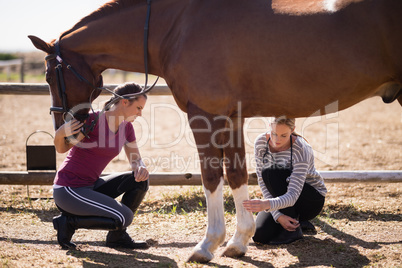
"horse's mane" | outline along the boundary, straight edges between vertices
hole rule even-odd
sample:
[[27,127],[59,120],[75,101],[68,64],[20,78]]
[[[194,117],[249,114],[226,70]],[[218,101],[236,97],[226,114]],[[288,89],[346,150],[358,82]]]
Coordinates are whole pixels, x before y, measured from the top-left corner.
[[61,38],[66,35],[84,26],[93,21],[95,21],[108,15],[120,10],[134,5],[140,3],[146,3],[146,0],[113,0],[111,1],[106,3],[102,6],[93,12],[89,15],[83,18],[76,24],[70,29],[62,33],[60,37]]

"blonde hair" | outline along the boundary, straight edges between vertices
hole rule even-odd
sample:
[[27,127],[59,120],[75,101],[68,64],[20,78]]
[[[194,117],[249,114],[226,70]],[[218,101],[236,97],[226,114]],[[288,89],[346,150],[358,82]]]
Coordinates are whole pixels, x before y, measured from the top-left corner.
[[305,138],[300,134],[295,131],[296,126],[295,121],[296,123],[296,119],[294,118],[287,118],[286,116],[283,116],[279,117],[274,117],[271,122],[271,124],[284,125],[288,126],[292,131],[292,135],[301,137],[302,138],[308,142],[306,138]]

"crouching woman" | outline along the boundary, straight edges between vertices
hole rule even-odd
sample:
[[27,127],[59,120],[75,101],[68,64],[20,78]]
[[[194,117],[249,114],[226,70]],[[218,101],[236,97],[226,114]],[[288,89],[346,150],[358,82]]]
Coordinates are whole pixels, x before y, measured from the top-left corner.
[[[85,124],[95,123],[86,137],[80,132],[84,124],[74,119],[65,123],[56,131],[54,142],[56,149],[59,153],[69,152],[57,173],[54,182],[54,200],[62,215],[53,218],[53,224],[57,232],[57,241],[63,249],[75,249],[76,245],[71,240],[75,230],[82,228],[89,229],[109,230],[106,239],[106,246],[136,249],[143,249],[148,248],[148,243],[141,241],[134,241],[129,235],[126,230],[133,220],[134,214],[142,201],[149,187],[148,172],[142,161],[137,145],[132,122],[141,114],[147,99],[146,95],[140,95],[133,98],[123,98],[141,91],[141,87],[135,84],[126,84],[116,88],[114,91],[117,97],[112,98],[106,105],[111,108],[103,112],[95,112],[90,114]],[[100,177],[102,172],[110,161],[119,154],[123,147],[132,167],[132,171]],[[121,202],[114,199],[122,194]],[[76,136],[72,139],[67,138]]]
[[259,212],[256,219],[256,230],[253,240],[258,243],[275,245],[290,243],[303,237],[302,227],[312,230],[316,229],[309,221],[318,215],[323,207],[327,191],[322,177],[315,169],[313,151],[311,147],[304,138],[295,133],[295,119],[280,117],[275,119],[270,123],[271,131],[260,135],[256,138],[255,147],[256,171],[259,183],[264,199],[260,200],[256,199],[243,202],[245,209],[252,212]]

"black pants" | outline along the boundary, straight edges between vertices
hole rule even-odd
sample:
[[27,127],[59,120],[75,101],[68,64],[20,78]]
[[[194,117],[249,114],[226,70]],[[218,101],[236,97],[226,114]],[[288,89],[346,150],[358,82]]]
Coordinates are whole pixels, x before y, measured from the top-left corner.
[[[323,207],[326,198],[320,194],[316,189],[309,184],[305,183],[301,193],[297,201],[293,207],[284,208],[279,211],[288,216],[302,221],[311,220],[319,214]],[[256,231],[253,240],[260,243],[266,244],[278,235],[284,228],[278,223],[276,223],[271,213],[263,211],[258,213],[256,220]],[[268,181],[267,190],[275,197],[285,194],[287,190],[287,184],[286,180],[279,180],[271,177]]]
[[[55,203],[61,212],[68,214],[83,216],[96,216],[112,218],[121,222],[123,227],[127,227],[131,224],[134,215],[132,209],[129,204],[125,204],[124,200],[126,195],[130,195],[134,191],[140,191],[142,195],[145,195],[149,186],[149,181],[136,182],[132,172],[126,172],[124,173],[114,174],[104,177],[99,178],[93,186],[81,187],[65,187],[54,189],[53,195]],[[118,196],[122,195],[123,193],[122,202],[115,200]]]

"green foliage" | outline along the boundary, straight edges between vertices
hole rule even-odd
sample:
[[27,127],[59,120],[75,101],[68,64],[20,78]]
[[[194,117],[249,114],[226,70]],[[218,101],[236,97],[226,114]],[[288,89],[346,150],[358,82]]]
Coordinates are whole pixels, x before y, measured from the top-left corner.
[[0,60],[8,60],[17,59],[18,57],[12,54],[6,53],[0,53]]

